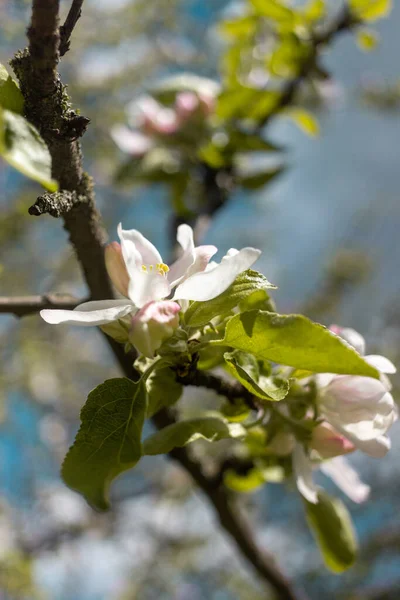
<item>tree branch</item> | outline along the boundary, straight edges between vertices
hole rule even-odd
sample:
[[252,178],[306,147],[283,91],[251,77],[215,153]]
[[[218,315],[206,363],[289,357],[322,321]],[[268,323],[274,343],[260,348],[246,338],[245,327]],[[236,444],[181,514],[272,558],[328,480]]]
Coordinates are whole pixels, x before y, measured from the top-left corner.
[[[28,52],[18,53],[12,62],[25,100],[25,114],[38,129],[48,145],[53,160],[53,177],[59,181],[60,189],[75,193],[82,200],[62,216],[93,299],[105,299],[114,297],[105,266],[103,246],[105,236],[95,204],[91,179],[83,172],[81,152],[79,142],[70,135],[68,129],[77,115],[70,107],[68,98],[56,71],[59,53],[58,9],[60,4],[55,0],[33,0],[32,24],[29,30],[30,47]],[[186,449],[176,449],[169,455],[188,471],[203,491],[216,510],[222,526],[232,537],[239,550],[262,578],[274,589],[281,600],[298,600],[298,597],[274,562],[273,557],[262,552],[255,543],[252,532],[234,505],[231,495],[221,486],[215,487],[215,480],[206,476],[200,463],[192,459]],[[108,337],[109,343],[125,375],[133,379],[138,378],[131,359],[121,346]],[[162,428],[171,421],[169,413],[162,411],[154,417],[155,427]]]
[[38,295],[34,296],[18,297],[0,297],[0,313],[8,313],[13,314],[18,317],[21,317],[36,313],[43,309],[64,309],[71,310],[84,300],[79,300],[69,295],[48,294],[43,296]]
[[82,7],[84,0],[73,0],[70,10],[65,21],[64,25],[60,27],[60,56],[63,57],[70,48],[70,39],[73,31],[82,13]]

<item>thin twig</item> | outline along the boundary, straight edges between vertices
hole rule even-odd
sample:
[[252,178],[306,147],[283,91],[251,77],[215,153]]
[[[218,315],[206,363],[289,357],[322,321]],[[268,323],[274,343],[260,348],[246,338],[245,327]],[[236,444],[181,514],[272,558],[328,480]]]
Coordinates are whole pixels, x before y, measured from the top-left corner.
[[72,310],[84,300],[79,300],[69,295],[48,294],[46,295],[42,295],[15,297],[0,297],[0,313],[7,314],[5,313],[13,314],[18,317],[21,317],[36,313],[43,309],[63,309]]
[[70,10],[65,21],[64,25],[60,27],[60,47],[59,51],[62,58],[70,48],[70,39],[73,31],[82,13],[82,7],[84,0],[73,0]]

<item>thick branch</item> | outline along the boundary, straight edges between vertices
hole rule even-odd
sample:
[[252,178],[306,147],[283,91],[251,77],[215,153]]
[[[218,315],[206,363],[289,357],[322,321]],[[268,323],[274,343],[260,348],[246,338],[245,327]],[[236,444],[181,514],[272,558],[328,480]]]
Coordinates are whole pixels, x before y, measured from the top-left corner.
[[[59,36],[58,31],[58,3],[54,0],[34,0],[33,5],[32,25],[29,32],[30,52],[19,53],[12,63],[20,82],[21,89],[25,99],[25,109],[27,117],[39,130],[49,147],[53,162],[53,177],[58,180],[61,190],[72,192],[83,199],[64,216],[65,227],[68,231],[93,299],[113,298],[113,294],[105,267],[103,247],[105,237],[94,202],[94,196],[91,180],[83,173],[81,149],[77,140],[72,140],[67,128],[77,115],[69,108],[68,99],[55,71],[58,55]],[[176,449],[170,455],[189,472],[213,505],[225,530],[231,535],[241,553],[246,557],[261,577],[272,586],[282,600],[296,600],[296,594],[275,565],[272,557],[263,553],[256,545],[251,531],[232,503],[232,498],[224,488],[215,485],[215,480],[207,477],[203,472],[202,465],[192,459],[185,449]],[[138,376],[133,367],[131,358],[125,354],[123,348],[108,338],[110,345],[124,372],[129,377],[134,379]],[[153,420],[160,429],[170,422],[169,413],[160,412]]]
[[70,310],[76,307],[81,301],[69,295],[47,294],[49,295],[42,295],[19,297],[0,297],[0,313],[8,313],[13,314],[18,317],[21,317],[36,313],[43,309],[65,309]]
[[70,10],[65,21],[64,25],[60,27],[60,56],[64,56],[70,48],[70,39],[73,31],[82,13],[82,7],[84,0],[73,0]]
[[204,387],[216,391],[219,395],[224,396],[231,401],[242,398],[252,409],[256,410],[257,406],[254,404],[253,395],[237,381],[231,381],[205,371],[196,370],[187,377],[177,377],[178,381],[184,385],[191,385],[197,387]]

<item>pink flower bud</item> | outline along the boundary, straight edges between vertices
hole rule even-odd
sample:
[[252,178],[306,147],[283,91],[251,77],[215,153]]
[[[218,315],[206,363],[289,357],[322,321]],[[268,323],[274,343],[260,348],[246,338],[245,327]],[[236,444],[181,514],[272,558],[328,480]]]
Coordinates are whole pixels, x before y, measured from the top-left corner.
[[172,336],[175,330],[179,325],[179,312],[181,308],[176,302],[170,301],[151,301],[141,308],[132,319],[130,334],[129,338],[131,343],[135,346],[140,353],[149,358],[153,358],[155,353],[165,340]]
[[353,452],[355,450],[355,446],[346,438],[338,433],[329,423],[324,422],[316,426],[312,433],[311,447],[318,452],[321,458],[327,459]]
[[342,327],[334,324],[329,327],[332,332],[339,336],[343,339],[355,349],[359,354],[364,355],[365,353],[365,341],[362,335],[353,329],[349,328]]
[[176,95],[175,106],[177,116],[180,122],[186,121],[189,118],[196,112],[199,107],[199,99],[197,95],[192,92],[182,92]]
[[108,274],[114,286],[120,293],[126,297],[128,297],[129,276],[125,264],[122,254],[122,250],[120,244],[117,242],[112,242],[105,247],[105,262]]

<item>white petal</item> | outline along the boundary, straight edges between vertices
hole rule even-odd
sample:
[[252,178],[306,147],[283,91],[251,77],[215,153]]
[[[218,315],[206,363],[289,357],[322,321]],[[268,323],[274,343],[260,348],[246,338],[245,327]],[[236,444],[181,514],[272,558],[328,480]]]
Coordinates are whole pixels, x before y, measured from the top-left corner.
[[170,294],[170,286],[165,276],[158,273],[156,269],[152,271],[137,270],[133,275],[130,281],[128,290],[130,299],[139,309],[149,302],[164,299]]
[[356,447],[363,452],[368,455],[374,458],[384,458],[391,447],[391,443],[390,439],[386,436],[382,435],[374,439],[365,441],[361,441],[360,439],[354,438],[353,442]]
[[118,233],[121,243],[122,254],[129,276],[131,279],[136,275],[137,271],[140,271],[143,264],[142,257],[140,253],[137,249],[135,243],[129,239],[125,239],[121,223],[118,226]]
[[312,464],[310,460],[307,456],[303,448],[300,444],[296,444],[292,455],[293,469],[298,490],[307,501],[314,504],[318,503],[318,488],[313,480],[312,473]]
[[123,230],[121,224],[118,226],[118,233],[120,237],[121,241],[132,242],[141,256],[143,265],[155,265],[162,262],[161,256],[153,244],[148,240],[137,230]]
[[210,300],[218,296],[226,290],[234,281],[237,275],[249,268],[257,260],[262,251],[252,248],[244,248],[235,255],[224,257],[219,265],[211,270],[195,274],[179,285],[175,293],[174,299],[184,299],[200,301],[205,301]]
[[320,465],[321,471],[326,475],[331,478],[334,482],[350,499],[356,503],[361,503],[367,500],[370,492],[370,487],[361,481],[357,473],[344,458],[340,456],[325,462]]
[[177,240],[182,247],[183,253],[170,267],[168,274],[168,279],[172,287],[176,286],[183,278],[189,269],[194,263],[196,259],[193,235],[193,231],[191,227],[185,224],[183,224],[178,227],[177,236]]
[[106,324],[114,321],[125,316],[130,313],[135,311],[135,307],[125,299],[120,300],[93,301],[84,303],[78,306],[73,310],[51,310],[47,309],[40,312],[41,317],[48,323],[53,324],[67,323],[85,326],[94,326]]
[[153,143],[150,137],[137,131],[133,131],[122,125],[116,125],[111,130],[111,136],[114,141],[121,150],[133,156],[141,156],[147,152],[152,147]]
[[365,357],[366,361],[375,368],[382,373],[390,374],[394,374],[397,370],[394,364],[390,360],[383,356],[377,355],[369,355]]

